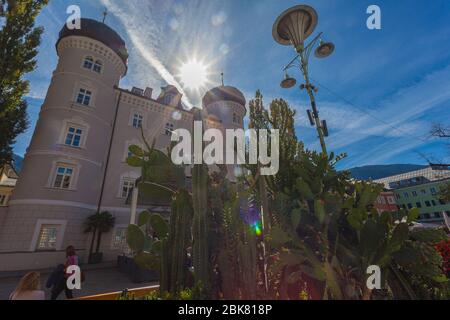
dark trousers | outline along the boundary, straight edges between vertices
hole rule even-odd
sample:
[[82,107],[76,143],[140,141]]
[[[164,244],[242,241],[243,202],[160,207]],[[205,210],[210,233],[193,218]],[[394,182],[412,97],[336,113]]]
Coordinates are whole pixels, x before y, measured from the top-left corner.
[[67,299],[73,299],[73,295],[72,290],[69,290],[67,286],[67,279],[65,278],[63,278],[58,284],[53,287],[51,294],[51,300],[56,300],[60,294],[64,291]]

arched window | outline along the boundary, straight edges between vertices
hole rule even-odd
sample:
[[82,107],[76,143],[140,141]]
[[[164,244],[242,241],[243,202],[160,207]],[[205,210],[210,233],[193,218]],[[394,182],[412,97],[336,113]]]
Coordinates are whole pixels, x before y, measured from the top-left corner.
[[94,64],[94,59],[91,57],[89,56],[85,58],[84,62],[83,67],[89,70],[91,70],[93,68]]
[[100,60],[96,60],[96,61],[93,66],[93,71],[98,73],[100,74],[102,70],[103,64]]

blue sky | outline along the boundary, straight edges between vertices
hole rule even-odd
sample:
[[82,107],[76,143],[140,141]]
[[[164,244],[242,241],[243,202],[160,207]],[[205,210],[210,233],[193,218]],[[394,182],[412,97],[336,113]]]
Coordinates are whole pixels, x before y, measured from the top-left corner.
[[[350,156],[340,164],[341,168],[373,164],[410,163],[424,164],[424,159],[418,154],[424,154],[436,161],[449,161],[449,148],[444,142],[428,139],[428,132],[433,122],[450,122],[450,0],[403,0],[399,1],[363,0],[311,0],[305,3],[313,6],[319,14],[319,23],[315,32],[324,31],[324,39],[336,43],[336,54],[325,60],[311,59],[311,75],[314,80],[332,91],[321,88],[317,97],[321,117],[327,120],[331,136],[327,140],[328,147],[337,153],[346,152]],[[157,90],[168,82],[179,81],[175,75],[183,62],[195,57],[202,59],[210,65],[210,87],[220,84],[220,72],[224,71],[226,84],[239,87],[250,100],[258,88],[264,93],[266,105],[274,98],[285,98],[297,112],[297,135],[310,149],[319,148],[314,128],[310,128],[305,111],[308,106],[306,94],[297,88],[282,90],[278,85],[283,76],[281,68],[294,57],[293,48],[278,45],[272,38],[272,24],[282,11],[300,2],[287,0],[194,0],[190,1],[154,0],[106,0],[72,1],[59,0],[50,2],[38,18],[38,24],[45,28],[36,71],[27,76],[31,83],[29,115],[31,124],[29,130],[18,138],[15,150],[17,154],[23,155],[29,143],[39,111],[57,61],[55,46],[59,31],[67,19],[66,8],[74,3],[81,7],[83,17],[101,19],[105,6],[109,11],[106,23],[119,32],[126,41],[130,52],[129,73],[120,85],[126,88],[151,86]],[[382,13],[382,30],[368,30],[366,9],[371,3],[380,6]],[[201,93],[187,91],[186,96],[191,104],[199,105]],[[301,80],[298,71],[291,70],[291,74]]]

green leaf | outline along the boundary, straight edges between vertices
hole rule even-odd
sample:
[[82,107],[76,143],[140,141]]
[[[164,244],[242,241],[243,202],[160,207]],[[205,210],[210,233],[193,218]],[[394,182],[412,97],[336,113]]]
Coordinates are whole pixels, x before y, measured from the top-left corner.
[[292,209],[291,218],[292,225],[295,231],[297,228],[300,222],[301,216],[301,210],[299,209],[294,209],[293,211]]
[[356,230],[360,230],[362,227],[362,222],[363,220],[361,216],[360,211],[358,208],[352,208],[350,211],[350,212],[347,217],[347,220],[352,227]]
[[151,214],[149,211],[144,211],[139,214],[138,222],[138,226],[146,226],[149,221]]
[[154,241],[152,246],[151,251],[155,254],[159,254],[159,256],[162,252],[162,250],[163,242],[160,240],[156,240],[158,241]]
[[415,221],[419,218],[420,212],[418,208],[414,208],[409,211],[407,223],[411,223]]
[[315,200],[314,205],[316,217],[317,217],[320,223],[323,223],[325,218],[326,212],[325,214],[325,209],[322,200]]
[[134,225],[129,225],[127,229],[126,236],[128,246],[135,252],[139,252],[143,250],[145,245],[145,236],[141,229],[138,226]]
[[341,300],[343,299],[343,295],[339,284],[338,277],[335,271],[331,265],[327,262],[325,264],[325,271],[326,275],[327,285],[330,289],[330,290],[333,295],[334,299]]
[[309,186],[303,179],[299,178],[297,181],[296,186],[300,193],[304,198],[308,200],[312,200],[314,199],[314,195],[311,190]]
[[135,156],[132,156],[127,158],[127,164],[132,167],[142,167],[144,165],[144,161],[140,158]]
[[365,223],[361,230],[361,234],[360,239],[361,250],[363,257],[367,259],[367,261],[371,262],[371,258],[376,254],[378,249],[382,244],[386,238],[385,229],[383,228],[373,220],[369,218]]
[[129,148],[129,151],[134,155],[141,158],[144,157],[145,153],[140,147],[135,145],[131,145]]
[[394,230],[391,240],[389,242],[389,252],[393,253],[397,251],[402,247],[406,240],[408,240],[409,234],[409,228],[407,224],[405,223],[399,223]]
[[147,252],[141,252],[135,256],[134,259],[135,263],[140,267],[144,269],[154,270],[158,270],[159,272],[160,264],[160,259],[152,254]]
[[139,183],[138,187],[139,187],[140,192],[141,192],[147,197],[160,201],[166,202],[170,202],[171,201],[174,194],[174,191],[167,187],[158,184],[147,182],[145,183]]
[[276,247],[280,247],[292,240],[291,239],[287,233],[279,226],[274,226],[270,231],[270,232],[267,237],[272,246]]
[[150,218],[150,224],[155,232],[157,236],[159,239],[163,239],[167,238],[169,231],[169,226],[167,222],[161,215],[157,214],[153,214]]
[[438,230],[430,229],[421,229],[419,230],[415,230],[410,233],[410,238],[417,241],[424,242],[431,244],[436,244],[440,242],[448,239],[448,237],[446,233],[443,229]]

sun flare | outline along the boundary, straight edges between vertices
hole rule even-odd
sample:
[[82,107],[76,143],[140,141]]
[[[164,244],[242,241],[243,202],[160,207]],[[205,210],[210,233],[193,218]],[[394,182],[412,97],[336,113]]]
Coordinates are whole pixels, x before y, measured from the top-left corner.
[[208,67],[201,61],[194,59],[189,61],[182,64],[180,70],[179,76],[184,87],[188,89],[197,90],[205,86],[208,81]]

